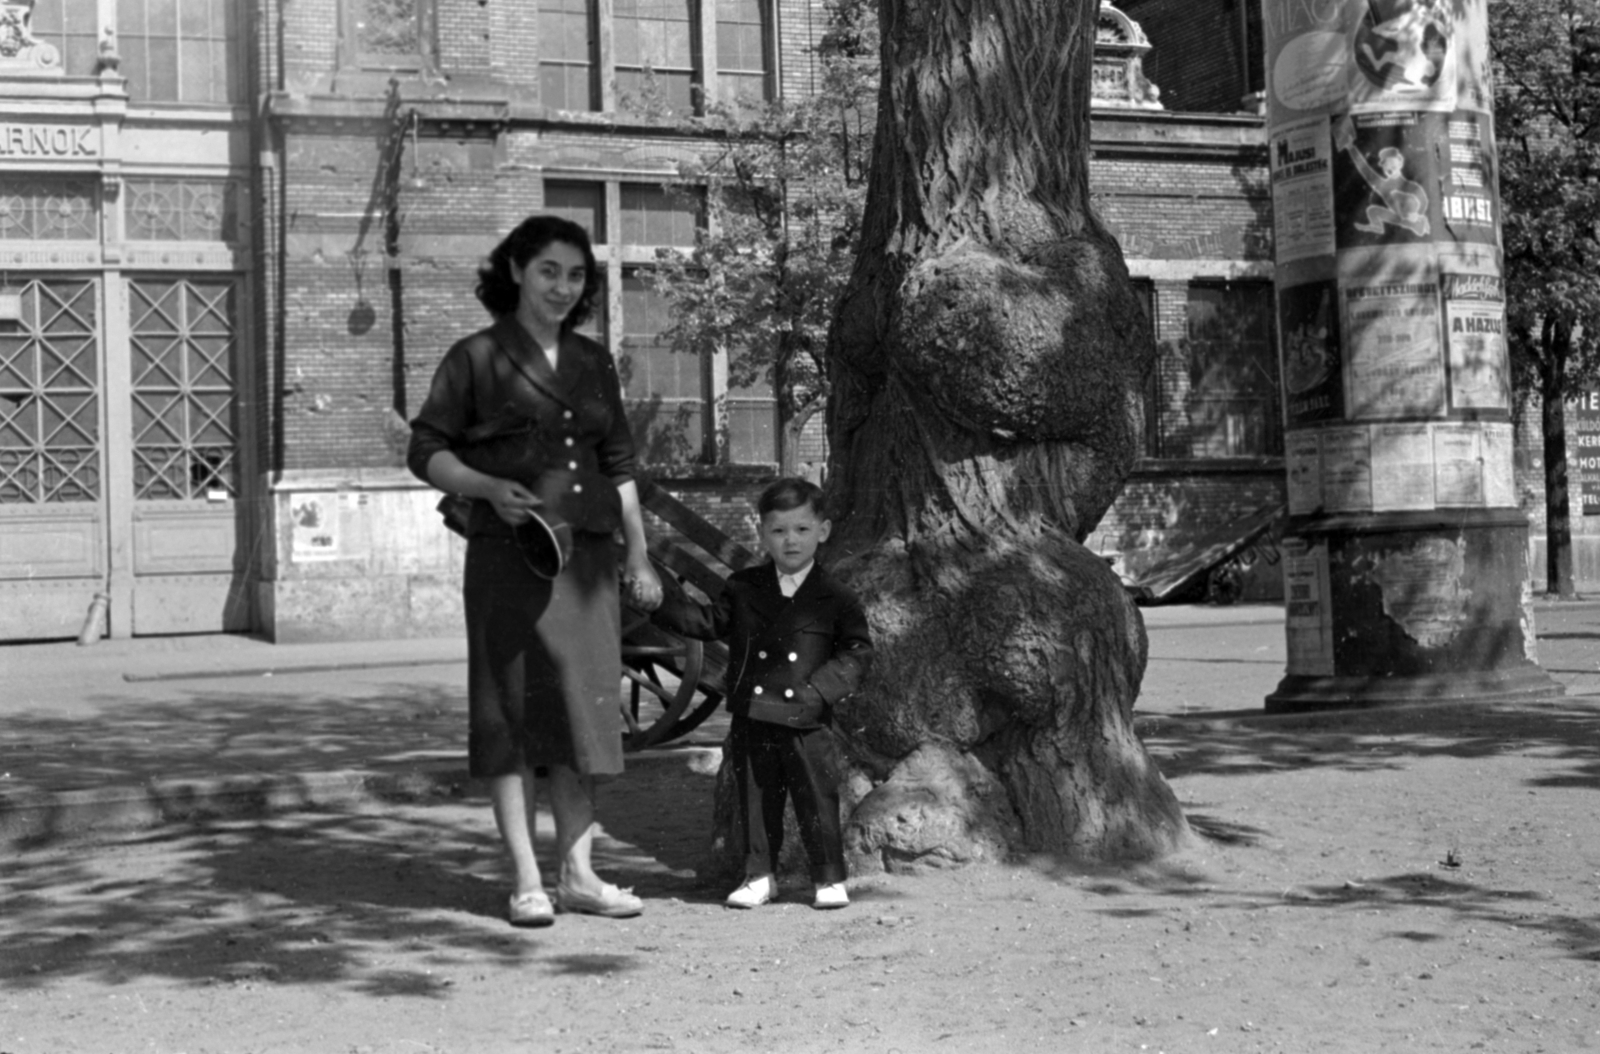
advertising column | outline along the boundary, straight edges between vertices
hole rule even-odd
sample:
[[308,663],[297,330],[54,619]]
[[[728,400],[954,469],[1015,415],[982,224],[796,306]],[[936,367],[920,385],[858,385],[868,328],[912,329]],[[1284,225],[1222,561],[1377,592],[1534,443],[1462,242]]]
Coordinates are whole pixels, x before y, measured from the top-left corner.
[[1285,542],[1287,674],[1265,702],[1269,711],[1544,695],[1561,690],[1536,664],[1526,554],[1526,522],[1516,507],[1499,209],[1489,81],[1486,0],[1264,0],[1270,153],[1290,527]]

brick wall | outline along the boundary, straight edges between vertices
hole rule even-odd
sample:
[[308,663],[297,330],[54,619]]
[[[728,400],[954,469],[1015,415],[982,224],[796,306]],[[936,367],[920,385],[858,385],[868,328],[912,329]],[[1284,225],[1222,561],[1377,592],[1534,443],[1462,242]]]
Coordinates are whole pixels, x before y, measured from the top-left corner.
[[[547,166],[569,178],[656,181],[694,144],[682,136],[626,126],[605,115],[558,120],[538,107],[537,5],[438,0],[436,74],[403,81],[404,106],[421,115],[417,126],[403,128],[397,186],[399,237],[393,257],[386,251],[380,170],[388,128],[377,119],[388,79],[339,69],[337,5],[265,1],[263,55],[279,47],[271,29],[281,24],[283,116],[276,123],[283,145],[275,167],[263,173],[264,189],[283,184],[281,211],[275,191],[263,195],[264,287],[279,312],[266,311],[272,389],[274,467],[296,481],[358,476],[377,489],[409,485],[396,471],[407,435],[393,420],[416,412],[444,349],[488,321],[472,293],[480,257],[517,221],[540,208]],[[1097,208],[1121,239],[1133,273],[1152,283],[1164,427],[1180,428],[1187,385],[1185,290],[1195,277],[1271,276],[1269,205],[1259,120],[1178,115],[1096,116],[1091,182]],[[1096,545],[1125,552],[1130,566],[1145,566],[1189,536],[1246,513],[1281,494],[1281,464],[1217,464],[1152,462],[1139,471],[1096,535]],[[753,497],[767,478],[747,475],[658,481],[731,537],[755,546]],[[779,85],[789,95],[811,90],[814,43],[826,27],[821,10],[804,0],[776,0]],[[823,418],[818,414],[797,439],[801,472],[819,478],[827,455]],[[334,589],[338,568],[321,568],[279,581],[279,603],[316,604],[293,590]],[[395,570],[374,565],[350,568],[349,581]],[[374,502],[381,508],[422,507],[410,499]],[[429,566],[426,575],[449,575],[449,568]]]

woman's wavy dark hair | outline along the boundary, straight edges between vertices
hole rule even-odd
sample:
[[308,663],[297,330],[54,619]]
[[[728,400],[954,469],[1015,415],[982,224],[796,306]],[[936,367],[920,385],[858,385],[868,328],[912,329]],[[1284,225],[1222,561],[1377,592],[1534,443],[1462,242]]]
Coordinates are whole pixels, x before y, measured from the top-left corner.
[[587,321],[593,313],[600,288],[600,276],[588,233],[581,225],[561,217],[550,215],[534,215],[523,221],[497,245],[479,269],[476,296],[489,312],[498,318],[515,313],[519,302],[520,288],[512,274],[513,268],[520,269],[552,243],[559,242],[574,246],[582,252],[586,268],[586,276],[582,295],[562,324],[563,331],[569,331]]

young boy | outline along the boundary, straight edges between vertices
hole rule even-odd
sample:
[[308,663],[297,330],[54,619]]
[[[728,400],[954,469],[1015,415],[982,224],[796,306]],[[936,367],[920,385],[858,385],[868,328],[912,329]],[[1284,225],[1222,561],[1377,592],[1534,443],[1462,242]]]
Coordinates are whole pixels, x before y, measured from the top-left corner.
[[814,908],[840,908],[848,905],[839,810],[840,764],[829,726],[832,707],[856,690],[869,664],[872,652],[866,617],[858,599],[814,560],[817,549],[828,538],[832,525],[823,512],[821,489],[804,479],[782,478],[766,488],[758,500],[760,542],[771,561],[735,572],[712,604],[700,605],[679,594],[668,599],[653,615],[662,625],[695,639],[725,639],[729,642],[728,709],[733,716],[728,744],[738,798],[735,834],[743,839],[746,879],[725,899],[728,907],[753,908],[771,901],[777,893],[776,869],[782,842],[785,799],[792,797],[814,887]]

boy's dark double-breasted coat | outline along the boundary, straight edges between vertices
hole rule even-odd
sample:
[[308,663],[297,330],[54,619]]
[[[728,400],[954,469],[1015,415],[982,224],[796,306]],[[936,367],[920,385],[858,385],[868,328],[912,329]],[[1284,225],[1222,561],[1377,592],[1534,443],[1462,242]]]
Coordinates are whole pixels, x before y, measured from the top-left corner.
[[828,723],[832,708],[856,690],[870,663],[872,650],[866,615],[857,597],[816,562],[793,598],[783,597],[774,564],[766,563],[730,574],[719,597],[709,605],[700,605],[678,594],[668,597],[655,615],[656,621],[688,637],[729,642],[727,706],[732,715],[796,729],[816,729]]
[[727,706],[734,718],[730,734],[730,754],[737,786],[747,867],[776,870],[783,836],[783,810],[786,796],[792,796],[814,883],[838,883],[846,878],[839,815],[837,750],[828,727],[835,706],[857,690],[871,662],[872,650],[867,619],[858,598],[816,563],[792,598],[782,596],[775,565],[767,563],[730,574],[720,595],[710,605],[699,605],[676,592],[655,613],[656,622],[692,638],[727,640],[729,649]]

